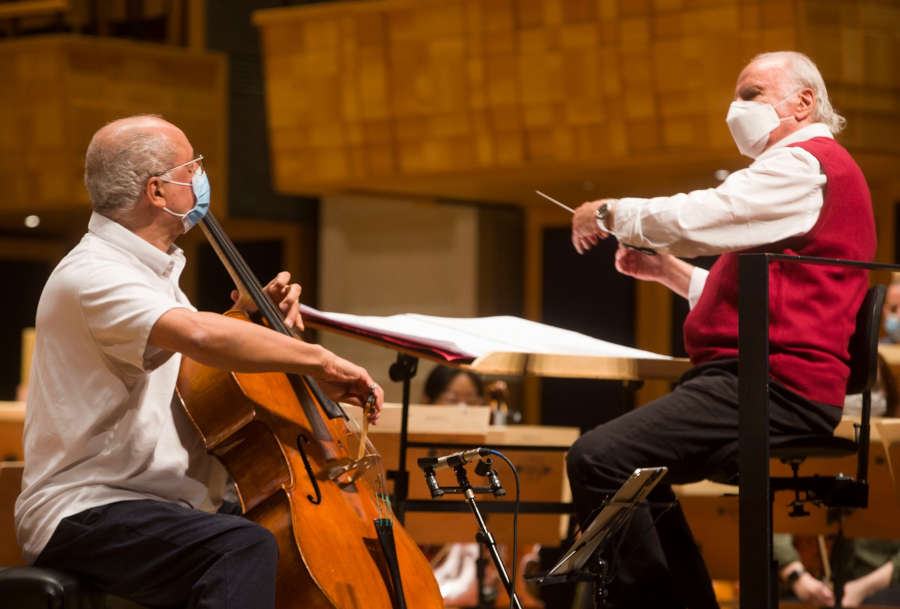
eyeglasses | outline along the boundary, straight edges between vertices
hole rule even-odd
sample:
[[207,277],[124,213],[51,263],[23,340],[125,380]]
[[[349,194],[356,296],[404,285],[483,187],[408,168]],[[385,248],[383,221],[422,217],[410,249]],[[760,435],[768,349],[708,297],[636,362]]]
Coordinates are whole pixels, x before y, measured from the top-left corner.
[[435,399],[434,404],[445,405],[457,405],[461,404],[470,405],[482,405],[485,403],[483,397],[473,392],[461,392],[450,390],[445,390]]
[[199,168],[202,172],[204,170],[202,161],[204,157],[202,154],[189,161],[163,171],[151,175],[151,177],[158,177],[174,171],[182,167],[190,166],[195,164],[198,166],[194,168],[190,172],[192,176]]

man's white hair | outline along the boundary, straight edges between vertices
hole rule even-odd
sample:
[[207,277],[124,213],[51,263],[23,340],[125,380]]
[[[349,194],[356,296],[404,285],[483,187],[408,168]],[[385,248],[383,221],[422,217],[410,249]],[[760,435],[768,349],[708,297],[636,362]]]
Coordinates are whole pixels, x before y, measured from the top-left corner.
[[846,126],[846,119],[835,111],[830,102],[825,84],[820,72],[815,64],[807,55],[793,51],[779,51],[760,54],[753,58],[753,61],[770,58],[783,60],[786,68],[786,78],[784,95],[790,93],[790,89],[798,87],[808,87],[813,90],[816,101],[812,116],[813,120],[824,123],[834,135],[838,133]]
[[85,184],[91,200],[93,211],[116,220],[132,210],[140,199],[142,189],[149,178],[170,168],[175,161],[176,149],[168,137],[153,123],[141,119],[161,118],[156,115],[141,115],[111,122],[95,133],[87,149],[85,160]]

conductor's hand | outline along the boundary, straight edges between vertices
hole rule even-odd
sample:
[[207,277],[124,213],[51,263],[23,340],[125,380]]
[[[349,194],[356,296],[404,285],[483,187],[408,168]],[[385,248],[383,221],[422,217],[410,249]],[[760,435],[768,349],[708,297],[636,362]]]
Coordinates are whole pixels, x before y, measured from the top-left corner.
[[330,398],[336,401],[350,403],[361,407],[371,395],[375,398],[369,419],[372,424],[376,422],[382,408],[384,400],[384,391],[370,376],[366,370],[330,352],[326,352],[326,356],[320,370],[311,374],[322,389]]
[[610,205],[614,200],[604,199],[583,203],[575,210],[572,221],[572,231],[571,238],[573,246],[579,254],[583,254],[597,244],[600,239],[604,239],[610,234],[598,227],[595,212],[605,202]]
[[[299,307],[299,299],[303,288],[297,283],[290,283],[290,272],[282,271],[263,288],[265,292],[273,302],[277,304],[283,316],[284,321],[288,328],[297,327],[300,331],[304,329]],[[232,299],[237,305],[248,313],[254,313],[257,309],[251,300],[248,302],[240,298],[238,291],[234,290],[231,294]]]
[[667,265],[672,257],[671,255],[647,255],[633,249],[624,247],[620,245],[615,253],[615,267],[621,273],[642,280],[660,281],[666,275]]

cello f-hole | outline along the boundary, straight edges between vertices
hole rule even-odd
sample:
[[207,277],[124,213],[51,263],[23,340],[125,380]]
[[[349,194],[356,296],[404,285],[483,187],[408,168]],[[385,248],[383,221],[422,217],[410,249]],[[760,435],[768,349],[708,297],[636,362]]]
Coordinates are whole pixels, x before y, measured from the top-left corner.
[[306,471],[309,479],[313,486],[315,493],[315,498],[311,495],[307,494],[307,498],[313,505],[319,505],[322,500],[321,492],[317,481],[314,475],[303,444],[309,443],[309,439],[304,434],[299,434],[297,437],[297,446],[299,451]]

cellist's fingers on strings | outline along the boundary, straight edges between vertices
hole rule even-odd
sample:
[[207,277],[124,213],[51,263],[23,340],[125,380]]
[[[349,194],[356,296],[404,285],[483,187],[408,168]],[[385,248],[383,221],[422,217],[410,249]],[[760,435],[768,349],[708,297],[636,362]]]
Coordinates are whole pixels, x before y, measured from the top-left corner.
[[[304,329],[299,307],[299,301],[302,288],[299,283],[290,283],[290,272],[282,271],[262,289],[272,301],[278,305],[288,329],[296,326],[300,331]],[[249,314],[255,313],[258,309],[253,301],[248,299],[242,299],[239,290],[232,290],[230,296],[234,303],[240,308]]]
[[281,271],[276,277],[265,286],[264,290],[273,302],[277,303],[284,317],[284,321],[289,328],[296,327],[302,330],[303,326],[299,308],[299,301],[302,290],[300,284],[290,282],[291,277],[289,271]]

